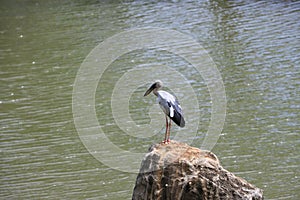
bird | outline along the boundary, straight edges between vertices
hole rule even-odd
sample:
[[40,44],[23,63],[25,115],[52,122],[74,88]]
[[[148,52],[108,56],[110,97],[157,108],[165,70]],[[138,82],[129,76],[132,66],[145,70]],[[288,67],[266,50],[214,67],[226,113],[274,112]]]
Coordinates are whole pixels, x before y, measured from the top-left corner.
[[184,127],[185,125],[185,121],[183,116],[183,112],[179,102],[178,101],[176,97],[166,91],[160,90],[163,86],[163,84],[159,79],[152,84],[146,92],[145,91],[144,97],[148,95],[152,92],[153,92],[153,94],[157,96],[157,101],[159,104],[165,115],[166,121],[166,128],[165,137],[163,141],[164,145],[170,143],[170,136],[171,120],[180,127]]

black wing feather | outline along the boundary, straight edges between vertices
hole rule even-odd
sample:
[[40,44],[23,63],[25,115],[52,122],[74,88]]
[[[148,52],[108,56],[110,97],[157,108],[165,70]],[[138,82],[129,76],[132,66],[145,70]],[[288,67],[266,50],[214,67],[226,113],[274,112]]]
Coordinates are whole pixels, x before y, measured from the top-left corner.
[[168,114],[170,118],[171,118],[173,122],[175,122],[178,126],[183,127],[185,126],[185,122],[181,108],[180,109],[179,104],[177,100],[175,103],[175,104],[170,103],[172,102],[167,102],[169,107],[170,107],[170,110],[172,106],[174,111],[174,116],[172,117],[170,117],[170,113]]

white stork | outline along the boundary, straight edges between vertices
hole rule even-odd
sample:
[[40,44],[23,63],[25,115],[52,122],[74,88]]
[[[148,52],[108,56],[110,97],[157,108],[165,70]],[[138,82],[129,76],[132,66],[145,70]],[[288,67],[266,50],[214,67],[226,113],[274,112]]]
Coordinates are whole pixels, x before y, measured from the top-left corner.
[[170,141],[169,137],[170,137],[171,120],[173,120],[178,126],[183,127],[185,126],[185,121],[183,117],[183,113],[180,105],[178,101],[174,96],[169,93],[165,91],[159,90],[162,86],[162,82],[158,80],[153,84],[150,87],[145,93],[144,96],[146,96],[152,92],[157,96],[157,101],[165,114],[166,118],[166,127],[165,138],[163,142],[164,143],[169,143]]

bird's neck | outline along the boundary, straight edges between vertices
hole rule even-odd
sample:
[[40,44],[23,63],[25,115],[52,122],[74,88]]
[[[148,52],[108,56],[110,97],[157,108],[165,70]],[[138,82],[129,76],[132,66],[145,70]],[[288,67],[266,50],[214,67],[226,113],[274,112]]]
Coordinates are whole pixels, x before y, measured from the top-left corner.
[[154,93],[157,97],[158,95],[158,89],[154,89],[153,91],[153,95]]

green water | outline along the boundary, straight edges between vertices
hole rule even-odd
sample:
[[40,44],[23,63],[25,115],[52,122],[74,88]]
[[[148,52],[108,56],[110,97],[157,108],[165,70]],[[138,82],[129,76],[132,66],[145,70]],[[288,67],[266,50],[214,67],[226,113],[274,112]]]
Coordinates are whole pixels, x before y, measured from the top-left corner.
[[[296,1],[206,1],[183,3],[136,1],[137,2],[83,1],[0,1],[1,21],[0,27],[1,55],[0,53],[1,79],[0,89],[1,174],[0,195],[1,199],[130,199],[137,174],[116,170],[94,158],[81,141],[74,123],[72,108],[72,98],[74,82],[81,64],[93,48],[106,39],[120,32],[140,27],[156,27],[172,29],[191,36],[205,48],[214,61],[223,79],[227,101],[227,113],[224,127],[217,143],[212,150],[218,157],[225,168],[264,190],[265,199],[299,199],[300,155],[299,123],[300,97],[300,3]],[[200,124],[196,134],[186,138],[185,142],[192,140],[192,145],[198,147],[202,145],[211,118],[211,98],[203,79],[187,62],[168,52],[143,49],[123,55],[108,67],[98,84],[95,94],[95,109],[99,124],[113,144],[126,151],[144,153],[150,145],[163,139],[163,114],[161,132],[143,139],[127,135],[116,123],[112,114],[110,98],[115,85],[122,75],[134,67],[149,68],[153,64],[171,66],[185,76],[197,95],[200,107],[194,111],[200,116]],[[149,117],[146,113],[155,101],[154,97],[141,97],[150,83],[138,86],[129,101],[130,115],[137,125],[151,122]],[[186,114],[192,111],[185,110],[188,123],[197,120]],[[112,162],[119,159],[115,154],[110,158]],[[181,96],[177,91],[178,98],[191,98]],[[111,155],[109,151],[100,153]],[[136,164],[142,161],[137,159]]]

